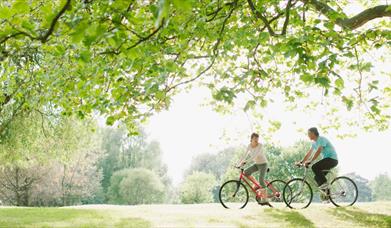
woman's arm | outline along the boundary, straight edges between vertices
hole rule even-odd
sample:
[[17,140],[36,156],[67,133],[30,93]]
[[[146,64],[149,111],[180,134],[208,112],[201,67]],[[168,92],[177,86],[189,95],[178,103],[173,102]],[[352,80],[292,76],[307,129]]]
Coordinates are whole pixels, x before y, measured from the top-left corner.
[[247,161],[250,151],[247,149],[245,153],[245,157],[244,155],[242,159],[240,159],[239,166],[242,166],[244,163],[245,162]]

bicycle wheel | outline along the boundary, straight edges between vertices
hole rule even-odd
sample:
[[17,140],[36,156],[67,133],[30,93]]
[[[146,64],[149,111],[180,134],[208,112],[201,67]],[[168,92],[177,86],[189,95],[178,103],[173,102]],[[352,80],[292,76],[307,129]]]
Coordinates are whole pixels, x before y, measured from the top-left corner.
[[[283,202],[283,192],[285,185],[286,187],[286,182],[281,180],[272,180],[267,186],[267,195],[271,202]],[[290,189],[289,190],[290,192]]]
[[286,186],[284,187],[283,194],[283,198],[285,203],[289,208],[296,209],[302,209],[306,208],[311,204],[313,196],[313,192],[311,187],[308,183],[308,182],[301,178],[294,178],[287,182]]
[[219,194],[219,198],[220,202],[223,206],[223,207],[231,209],[241,209],[245,207],[248,202],[249,198],[248,190],[247,189],[244,184],[239,181],[235,180],[232,180],[225,182],[220,189]]
[[335,206],[340,207],[344,207],[353,205],[357,200],[358,196],[358,190],[357,186],[354,182],[354,181],[349,178],[344,176],[341,176],[336,178],[331,182],[330,187],[330,194],[329,196],[330,200]]

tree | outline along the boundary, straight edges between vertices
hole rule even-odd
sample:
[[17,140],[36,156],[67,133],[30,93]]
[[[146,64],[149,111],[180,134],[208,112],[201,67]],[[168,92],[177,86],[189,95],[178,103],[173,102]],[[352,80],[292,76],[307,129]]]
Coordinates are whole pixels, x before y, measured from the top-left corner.
[[385,200],[391,200],[391,178],[386,174],[379,174],[370,184],[373,192],[373,196],[374,200],[378,201]]
[[17,117],[18,122],[12,122],[3,138],[0,148],[2,159],[2,164],[0,168],[0,196],[7,204],[22,206],[30,206],[67,205],[80,203],[83,199],[94,197],[100,188],[101,175],[96,163],[101,154],[99,146],[100,142],[99,136],[91,131],[94,126],[93,122],[88,123],[66,118],[51,117],[52,119],[43,119],[32,112]]
[[358,199],[356,199],[360,202],[367,202],[372,201],[373,197],[372,190],[369,185],[369,180],[366,179],[362,177],[355,173],[350,173],[345,175],[349,177],[356,183],[358,190]]
[[186,204],[193,203],[206,203],[213,202],[213,197],[212,190],[216,185],[216,181],[215,177],[211,174],[206,173],[202,172],[195,172],[188,176],[187,176],[185,180],[180,189],[180,194],[181,202]]
[[192,174],[194,172],[198,171],[212,174],[219,180],[221,179],[228,167],[231,163],[232,156],[233,156],[237,149],[235,148],[227,148],[215,154],[206,153],[198,155],[193,158],[189,169],[186,171],[185,176]]
[[102,128],[102,146],[104,150],[104,154],[98,163],[103,172],[103,177],[102,184],[103,190],[106,194],[111,183],[111,179],[114,172],[130,168],[145,168],[153,171],[160,176],[159,177],[167,189],[171,188],[171,181],[167,174],[167,168],[166,164],[163,164],[161,155],[162,153],[159,143],[155,141],[148,142],[146,134],[141,131],[139,135],[128,135],[125,128],[122,127],[118,128]]
[[[387,75],[372,71],[372,65],[365,56],[371,51],[382,52],[386,63],[389,57],[390,23],[390,5],[377,5],[361,0],[355,2],[365,5],[366,9],[353,16],[344,13],[344,8],[348,7],[348,1],[296,0],[277,0],[187,1],[170,0],[148,1],[85,1],[63,0],[52,1],[34,0],[30,2],[7,0],[1,2],[0,61],[1,77],[0,112],[7,110],[6,121],[1,122],[0,134],[21,110],[57,111],[65,115],[77,114],[81,119],[95,112],[107,116],[108,125],[122,119],[133,133],[138,123],[153,113],[169,106],[171,97],[182,88],[197,81],[205,84],[210,88],[218,108],[223,104],[232,105],[239,94],[245,94],[248,101],[243,108],[247,110],[257,106],[264,107],[273,100],[269,95],[273,91],[281,92],[289,103],[295,104],[318,91],[325,98],[323,102],[330,106],[344,104],[347,110],[362,113],[366,121],[355,118],[348,119],[348,124],[354,124],[366,128],[388,129],[390,119],[389,110],[391,89]],[[338,112],[331,112],[328,118],[341,117]],[[318,107],[318,103],[307,107]]]
[[133,205],[138,204],[142,204],[159,203],[164,201],[165,188],[158,175],[152,171],[144,168],[137,168],[133,169],[125,169],[118,171],[114,173],[111,179],[111,184],[109,190],[109,196],[110,202],[118,204],[128,204]]

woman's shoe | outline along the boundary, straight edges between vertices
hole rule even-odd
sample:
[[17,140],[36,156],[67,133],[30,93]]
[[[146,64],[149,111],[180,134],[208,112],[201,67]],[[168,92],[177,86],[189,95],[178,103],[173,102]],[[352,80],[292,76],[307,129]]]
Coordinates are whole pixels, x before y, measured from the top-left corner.
[[274,207],[268,202],[258,202],[259,205],[264,206],[268,206],[272,208]]

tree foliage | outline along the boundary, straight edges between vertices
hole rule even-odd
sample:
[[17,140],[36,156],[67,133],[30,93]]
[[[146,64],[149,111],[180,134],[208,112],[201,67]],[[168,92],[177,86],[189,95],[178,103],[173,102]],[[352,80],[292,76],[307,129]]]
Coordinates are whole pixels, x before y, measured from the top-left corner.
[[216,185],[216,179],[213,174],[195,171],[191,175],[187,176],[184,182],[181,186],[180,193],[181,202],[186,204],[199,203],[208,203],[213,202],[213,190]]
[[104,151],[104,155],[100,158],[98,166],[103,171],[103,176],[102,185],[104,190],[107,194],[111,181],[112,175],[118,171],[131,168],[145,168],[154,171],[159,177],[167,189],[171,188],[171,181],[167,174],[167,166],[162,161],[162,152],[159,143],[155,141],[148,142],[146,134],[142,130],[138,136],[129,136],[123,127],[118,128],[105,128],[101,129],[102,139],[102,148]]
[[[88,1],[65,0],[45,1],[5,0],[0,3],[0,93],[1,132],[23,110],[38,110],[42,112],[55,112],[67,115],[76,114],[82,118],[95,112],[105,116],[108,124],[123,119],[128,125],[129,129],[135,131],[136,122],[141,121],[154,112],[170,105],[170,98],[184,86],[198,81],[209,87],[218,105],[222,103],[232,105],[239,94],[246,94],[248,102],[243,108],[248,109],[257,105],[265,106],[273,100],[270,91],[279,91],[289,103],[308,98],[316,90],[332,105],[338,101],[349,110],[362,113],[367,121],[351,120],[366,128],[375,127],[383,129],[388,127],[390,98],[389,74],[372,71],[373,65],[368,60],[368,53],[375,51],[384,53],[383,57],[376,57],[374,61],[385,61],[389,58],[390,30],[390,6],[361,0],[356,4],[363,4],[367,9],[352,16],[344,13],[344,9],[349,7],[348,1],[294,0],[255,1],[251,0],[199,1],[190,0],[112,1]],[[319,107],[318,103],[307,107]]]
[[126,169],[118,171],[114,173],[111,179],[111,184],[109,188],[109,198],[110,202],[118,204],[128,204],[132,205],[137,204],[143,204],[160,203],[165,200],[165,188],[158,175],[152,171],[144,168],[137,168],[133,169]]
[[41,119],[39,116],[31,114],[17,117],[18,122],[12,122],[0,146],[2,161],[0,168],[0,198],[3,203],[21,206],[47,206],[80,204],[84,200],[96,197],[101,190],[101,173],[97,166],[97,162],[102,153],[100,146],[100,136],[90,131],[94,123],[87,123],[68,118]]
[[391,177],[386,174],[380,174],[371,182],[371,186],[373,191],[373,196],[374,200],[381,201],[387,200],[391,200]]

